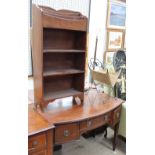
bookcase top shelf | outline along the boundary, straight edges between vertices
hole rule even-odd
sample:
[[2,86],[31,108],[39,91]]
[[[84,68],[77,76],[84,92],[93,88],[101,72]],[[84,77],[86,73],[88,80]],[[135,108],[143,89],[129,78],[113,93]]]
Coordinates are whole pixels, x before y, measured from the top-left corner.
[[42,18],[43,27],[48,28],[66,29],[81,31],[87,31],[87,17],[84,16],[79,12],[67,10],[56,10],[52,8],[44,6],[41,6],[37,5],[38,10],[41,12]]

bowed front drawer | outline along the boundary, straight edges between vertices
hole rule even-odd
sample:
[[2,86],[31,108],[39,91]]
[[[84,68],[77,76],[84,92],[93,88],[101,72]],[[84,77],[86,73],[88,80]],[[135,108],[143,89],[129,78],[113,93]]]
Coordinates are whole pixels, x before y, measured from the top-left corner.
[[28,147],[29,155],[34,155],[40,152],[41,153],[37,155],[42,155],[46,154],[43,152],[47,152],[45,151],[46,147],[46,134],[45,133],[42,133],[29,137],[28,142]]
[[80,132],[81,134],[89,130],[91,130],[101,126],[108,123],[110,118],[110,114],[109,113],[101,116],[100,116],[90,119],[83,121],[80,123]]
[[55,144],[62,144],[66,142],[69,142],[70,141],[79,139],[80,135],[79,134],[79,124],[77,123],[68,123],[70,124],[57,125],[55,129]]
[[120,121],[121,111],[121,106],[117,108],[112,112],[112,116],[110,117],[112,117],[111,121],[111,125],[114,126]]

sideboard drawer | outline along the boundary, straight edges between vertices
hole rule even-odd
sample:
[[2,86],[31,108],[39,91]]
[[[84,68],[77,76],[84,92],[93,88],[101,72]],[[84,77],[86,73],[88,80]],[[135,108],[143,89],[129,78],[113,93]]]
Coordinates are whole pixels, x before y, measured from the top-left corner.
[[56,126],[55,131],[55,144],[60,144],[74,140],[80,139],[79,138],[79,124],[77,123],[70,123],[72,124],[68,124],[60,125]]
[[112,116],[112,124],[113,126],[117,124],[119,122],[121,113],[121,106],[119,107],[113,111]]
[[44,133],[40,133],[42,134],[39,134],[29,137],[28,142],[28,148],[30,152],[32,149],[32,151],[39,148],[45,148],[46,146],[46,134]]
[[108,114],[104,114],[106,115],[98,116],[98,117],[83,121],[80,123],[80,133],[82,133],[88,130],[91,130],[101,126],[107,123],[108,123],[109,119],[110,119],[110,115]]

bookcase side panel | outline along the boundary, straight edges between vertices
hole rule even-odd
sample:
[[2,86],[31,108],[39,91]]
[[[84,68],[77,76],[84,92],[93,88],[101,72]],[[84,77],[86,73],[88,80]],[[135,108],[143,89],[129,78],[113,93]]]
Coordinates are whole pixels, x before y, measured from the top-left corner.
[[43,60],[43,43],[42,45],[43,40],[42,37],[43,39],[42,17],[42,13],[39,8],[36,7],[38,6],[33,5],[32,12],[32,54],[33,68],[34,86],[34,94],[35,102],[39,102],[38,103],[42,101],[43,93]]

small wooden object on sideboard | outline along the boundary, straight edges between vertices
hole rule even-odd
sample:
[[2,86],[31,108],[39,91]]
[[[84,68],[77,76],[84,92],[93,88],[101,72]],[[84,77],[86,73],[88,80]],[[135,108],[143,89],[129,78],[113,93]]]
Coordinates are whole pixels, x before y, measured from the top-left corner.
[[34,90],[35,106],[39,105],[42,110],[47,107],[48,103],[56,99],[71,96],[73,96],[73,103],[76,103],[75,100],[76,97],[80,98],[81,103],[83,103],[84,91],[85,64],[86,54],[86,47],[87,25],[87,18],[80,13],[67,10],[61,10],[57,11],[49,7],[33,5],[32,16],[32,50],[33,66],[34,86]]

